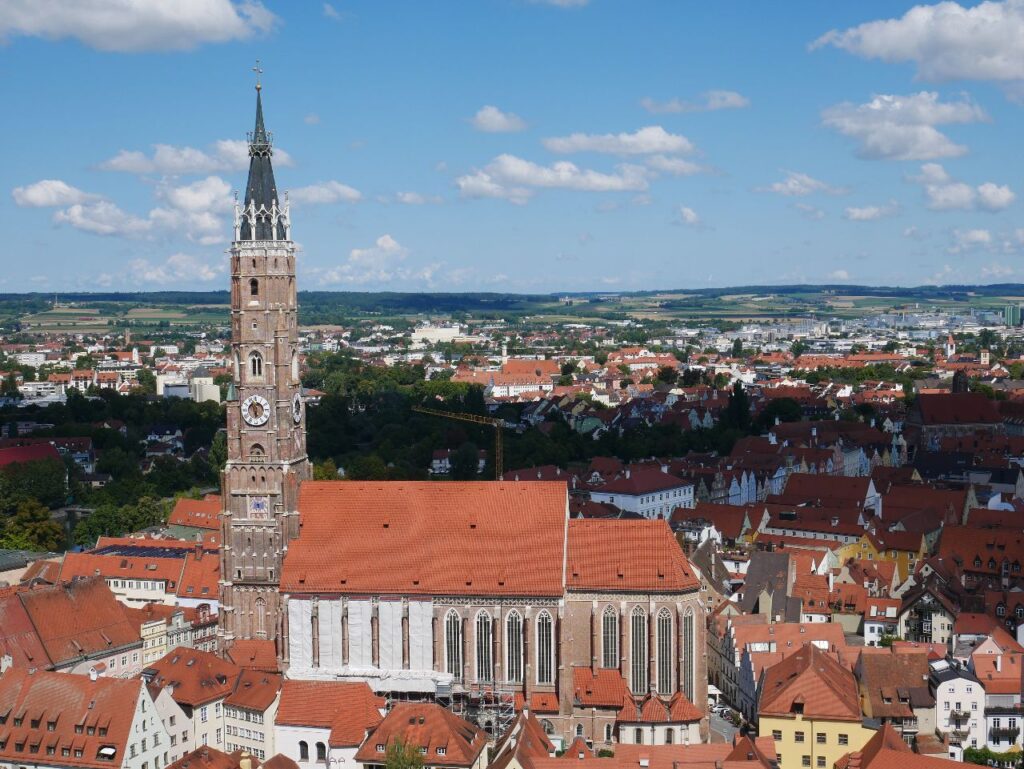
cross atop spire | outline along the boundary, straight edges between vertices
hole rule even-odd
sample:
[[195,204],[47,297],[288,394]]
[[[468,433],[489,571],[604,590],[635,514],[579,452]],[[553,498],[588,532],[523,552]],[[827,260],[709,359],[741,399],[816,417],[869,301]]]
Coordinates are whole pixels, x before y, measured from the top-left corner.
[[251,215],[243,218],[240,224],[239,235],[242,240],[283,240],[286,236],[286,225],[276,217],[280,204],[272,167],[272,136],[265,128],[262,104],[261,84],[258,79],[262,71],[258,61],[253,70],[257,75],[257,96],[255,126],[249,137],[250,167],[242,209],[252,211]]
[[257,58],[255,66],[251,69],[256,75],[256,85],[255,87],[257,91],[261,91],[261,84],[260,77],[263,72],[260,66],[260,60]]

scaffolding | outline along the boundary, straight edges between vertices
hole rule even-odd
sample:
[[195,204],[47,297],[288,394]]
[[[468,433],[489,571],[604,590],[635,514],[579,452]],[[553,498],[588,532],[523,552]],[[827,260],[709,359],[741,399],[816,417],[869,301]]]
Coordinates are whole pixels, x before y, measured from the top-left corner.
[[494,739],[498,739],[508,730],[515,718],[515,698],[517,687],[513,684],[504,684],[492,682],[482,682],[471,685],[467,690],[466,703],[466,717],[474,722]]

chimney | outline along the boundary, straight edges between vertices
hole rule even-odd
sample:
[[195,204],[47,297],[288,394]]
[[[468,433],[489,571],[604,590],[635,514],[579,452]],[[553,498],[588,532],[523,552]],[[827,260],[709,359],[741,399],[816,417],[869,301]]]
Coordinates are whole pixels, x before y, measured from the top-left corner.
[[828,573],[828,587],[830,593],[834,591],[834,572],[830,569]]
[[628,467],[625,472],[625,476],[628,480],[631,476],[631,471]]
[[252,756],[247,752],[243,752],[239,760],[239,769],[252,769]]
[[12,656],[8,654],[4,654],[0,659],[0,674],[2,674],[12,667],[13,664],[13,660]]
[[995,657],[995,669],[997,673],[1002,671],[1001,670],[1001,654]]
[[89,680],[95,682],[98,678],[98,673],[95,667],[90,667],[89,672]]

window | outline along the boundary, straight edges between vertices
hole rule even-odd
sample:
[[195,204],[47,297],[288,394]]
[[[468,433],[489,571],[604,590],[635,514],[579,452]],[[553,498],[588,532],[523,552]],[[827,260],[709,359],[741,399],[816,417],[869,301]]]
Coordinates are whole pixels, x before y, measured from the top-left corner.
[[218,745],[222,743],[222,729],[218,728],[215,735],[215,740]]
[[811,767],[811,757],[808,755],[802,755],[802,767]]
[[492,622],[490,614],[482,610],[477,616],[476,627],[476,656],[477,680],[483,682],[489,682],[493,680],[493,647]]
[[606,724],[604,730],[604,738],[605,742],[611,742],[612,740],[613,729],[611,724]]
[[695,654],[694,631],[694,615],[692,609],[687,609],[683,622],[683,659],[682,686],[685,696],[693,703],[695,695]]
[[657,681],[658,693],[667,694],[672,690],[672,645],[673,624],[671,614],[667,608],[663,608],[658,614],[657,619]]
[[782,740],[782,734],[781,730],[772,730],[772,739],[777,742]]
[[797,731],[794,735],[795,742],[799,743],[803,743],[805,735],[803,731]]
[[250,280],[250,295],[253,297],[259,297],[259,281],[254,278]]
[[611,606],[606,606],[602,616],[602,667],[615,669],[619,667],[619,637],[618,612]]
[[584,727],[582,723],[577,723],[575,730],[575,736],[583,738],[584,733]]
[[665,730],[664,744],[673,744],[674,738],[674,730],[670,727]]
[[849,739],[848,734],[838,734],[838,744],[841,746],[845,746],[849,744]]
[[307,742],[303,741],[299,741],[299,748],[300,760],[304,761],[308,761],[309,757],[309,751]]
[[207,722],[208,718],[208,706],[203,706],[200,710],[200,719],[203,723]]
[[261,353],[254,351],[249,354],[250,368],[250,375],[253,377],[263,377],[263,359]]
[[646,693],[648,686],[647,678],[648,672],[648,652],[647,613],[639,606],[633,610],[631,617],[631,681],[633,693],[639,695]]
[[821,745],[826,744],[826,733],[816,733],[816,743]]
[[327,759],[326,748],[325,744],[322,742],[316,742],[316,754],[318,762],[326,762]]
[[522,630],[523,626],[521,614],[514,610],[507,615],[506,622],[506,672],[508,681],[518,683],[522,682],[523,676],[523,641]]
[[553,625],[551,615],[545,610],[540,613],[537,619],[537,684],[548,684],[553,683]]
[[635,728],[634,739],[635,744],[643,744],[644,740],[643,737],[643,730],[640,728]]
[[824,756],[816,756],[816,765],[817,769],[825,769],[826,765],[826,760]]
[[461,618],[455,610],[451,610],[446,614],[445,625],[446,672],[454,676],[457,681],[462,679],[462,627]]

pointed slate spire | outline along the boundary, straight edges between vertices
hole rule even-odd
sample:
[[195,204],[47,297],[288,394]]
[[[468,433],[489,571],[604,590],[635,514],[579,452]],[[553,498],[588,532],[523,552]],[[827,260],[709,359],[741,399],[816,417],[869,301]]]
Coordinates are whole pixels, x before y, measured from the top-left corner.
[[240,229],[241,240],[282,240],[286,237],[284,224],[280,221],[273,223],[271,213],[275,206],[281,206],[275,182],[271,160],[272,154],[272,136],[265,128],[261,95],[262,85],[257,81],[256,90],[257,94],[256,115],[254,130],[249,136],[250,165],[243,209],[248,212],[251,207],[256,213],[256,221],[254,226],[247,217],[243,217]]

